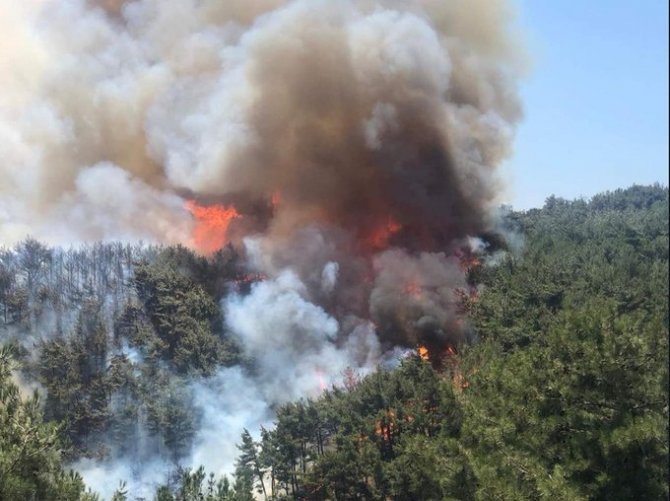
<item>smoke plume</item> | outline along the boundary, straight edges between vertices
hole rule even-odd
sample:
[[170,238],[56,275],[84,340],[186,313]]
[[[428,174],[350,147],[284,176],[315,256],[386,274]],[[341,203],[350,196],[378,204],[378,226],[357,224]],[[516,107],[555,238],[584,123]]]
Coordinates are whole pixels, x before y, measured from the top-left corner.
[[[224,426],[228,443],[242,427],[264,422],[274,404],[317,394],[348,367],[368,372],[400,347],[428,346],[431,351],[458,344],[468,335],[458,300],[467,288],[465,258],[481,252],[472,239],[494,234],[500,184],[495,169],[510,153],[515,125],[522,116],[516,88],[524,57],[511,27],[512,9],[504,0],[342,0],[260,0],[256,1],[178,0],[0,0],[0,27],[4,41],[0,48],[0,243],[13,243],[29,235],[53,244],[107,240],[181,243],[207,253],[229,241],[244,250],[250,269],[267,277],[246,295],[228,295],[222,303],[226,326],[257,369],[247,376],[224,368],[215,379],[192,383],[206,417],[192,456],[194,465],[207,458],[223,470],[230,470],[231,454],[217,463],[204,448],[221,440],[215,427]],[[232,405],[231,379],[249,379],[255,415]]]

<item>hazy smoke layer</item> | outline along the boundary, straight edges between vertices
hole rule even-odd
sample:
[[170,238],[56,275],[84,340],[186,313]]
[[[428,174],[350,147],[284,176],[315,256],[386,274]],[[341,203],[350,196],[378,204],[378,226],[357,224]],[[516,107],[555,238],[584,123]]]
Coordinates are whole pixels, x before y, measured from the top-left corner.
[[[0,73],[0,243],[13,243],[29,234],[52,243],[112,239],[182,243],[197,247],[195,221],[183,203],[234,205],[240,216],[230,222],[228,238],[246,248],[250,267],[269,276],[246,296],[228,296],[223,305],[227,326],[257,366],[254,375],[224,373],[193,388],[196,395],[209,395],[202,405],[205,424],[193,453],[193,464],[205,461],[228,469],[231,453],[216,461],[205,447],[223,440],[216,430],[222,425],[233,438],[243,426],[254,426],[273,404],[316,393],[348,367],[369,370],[396,346],[426,345],[435,350],[463,338],[458,298],[466,286],[463,256],[478,251],[471,238],[494,231],[491,213],[499,188],[494,168],[509,154],[514,127],[522,114],[515,89],[523,59],[509,28],[510,8],[504,0],[293,0],[135,0],[0,0]],[[235,406],[225,378],[251,378],[257,413],[247,419],[248,407]]]

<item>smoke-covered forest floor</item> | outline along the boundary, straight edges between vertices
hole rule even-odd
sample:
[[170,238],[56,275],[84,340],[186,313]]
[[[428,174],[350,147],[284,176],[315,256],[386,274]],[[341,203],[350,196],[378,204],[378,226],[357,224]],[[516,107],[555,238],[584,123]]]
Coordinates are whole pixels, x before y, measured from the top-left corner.
[[[242,298],[261,277],[248,274],[234,248],[228,247],[206,260],[183,248],[101,244],[69,250],[48,247],[32,239],[0,254],[0,500],[95,500],[81,476],[107,498],[171,500],[330,499],[567,499],[665,499],[668,495],[668,188],[636,186],[572,202],[550,196],[542,209],[508,213],[508,221],[523,242],[520,248],[470,268],[468,279],[480,293],[462,298],[476,340],[438,353],[405,354],[401,360],[368,376],[345,370],[340,385],[325,390],[319,397],[266,407],[250,385],[258,366],[225,330],[219,301],[232,293]],[[220,469],[223,460],[235,465],[234,474],[223,477],[204,473]],[[227,440],[228,450],[215,450],[221,440]],[[110,484],[125,476],[128,484]]]

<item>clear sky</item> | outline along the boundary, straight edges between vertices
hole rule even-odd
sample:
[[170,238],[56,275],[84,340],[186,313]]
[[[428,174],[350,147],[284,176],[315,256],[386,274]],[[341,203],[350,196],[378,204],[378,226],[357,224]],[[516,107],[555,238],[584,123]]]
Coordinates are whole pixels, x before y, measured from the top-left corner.
[[518,130],[514,155],[502,169],[509,186],[508,202],[518,209],[540,207],[551,193],[566,198],[589,197],[596,193],[634,184],[668,183],[668,1],[657,0],[518,0],[518,21],[523,30],[532,61],[531,71],[520,88],[526,116]]

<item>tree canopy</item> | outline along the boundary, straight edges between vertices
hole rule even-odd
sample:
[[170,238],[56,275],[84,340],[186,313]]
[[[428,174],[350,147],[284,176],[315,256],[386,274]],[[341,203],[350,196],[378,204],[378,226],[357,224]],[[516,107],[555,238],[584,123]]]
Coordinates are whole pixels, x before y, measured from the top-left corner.
[[[161,248],[99,244],[80,250],[53,249],[33,240],[0,252],[0,461],[0,500],[96,500],[79,475],[63,465],[78,459],[141,454],[140,448],[154,448],[176,467],[168,482],[155,490],[155,501],[245,501],[254,499],[535,500],[594,500],[667,499],[668,493],[668,189],[660,186],[636,186],[572,202],[551,196],[540,209],[504,214],[505,239],[468,273],[473,293],[466,304],[474,341],[428,357],[407,353],[393,369],[381,369],[363,378],[350,371],[342,375],[344,385],[328,389],[317,400],[300,400],[276,408],[274,426],[243,431],[234,472],[228,476],[207,473],[209,464],[192,470],[181,466],[192,445],[201,417],[193,408],[188,382],[235,364],[254,370],[225,331],[219,301],[230,289],[241,293],[239,255],[230,247],[207,260],[181,247]],[[134,499],[122,485],[113,501]]]

